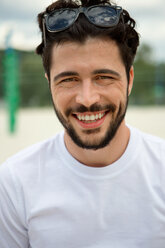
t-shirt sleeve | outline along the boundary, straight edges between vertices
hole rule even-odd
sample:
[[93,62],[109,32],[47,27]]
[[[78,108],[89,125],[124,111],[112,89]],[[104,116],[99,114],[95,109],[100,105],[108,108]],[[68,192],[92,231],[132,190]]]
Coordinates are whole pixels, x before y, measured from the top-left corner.
[[5,164],[1,165],[0,168],[0,247],[3,248],[27,248],[29,247],[27,227],[26,225],[24,212],[25,212],[23,200],[22,195],[22,190],[16,177],[12,172],[14,169],[13,167],[11,171],[10,168],[6,162]]

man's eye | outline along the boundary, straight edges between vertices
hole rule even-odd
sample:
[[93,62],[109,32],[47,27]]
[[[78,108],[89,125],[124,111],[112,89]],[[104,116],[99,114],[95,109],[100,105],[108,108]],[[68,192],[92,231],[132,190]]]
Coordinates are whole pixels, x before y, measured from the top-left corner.
[[59,86],[67,88],[71,88],[76,87],[79,81],[78,78],[70,77],[72,78],[65,78],[61,80],[58,84]]
[[111,80],[114,79],[110,76],[106,76],[102,75],[97,77],[98,79],[102,79],[105,80],[103,79],[109,80],[107,79]]
[[63,82],[68,82],[77,81],[77,79],[75,78],[66,78],[60,81]]
[[114,79],[113,77],[105,75],[100,75],[95,78],[96,82],[96,84],[103,86],[109,85],[113,83]]

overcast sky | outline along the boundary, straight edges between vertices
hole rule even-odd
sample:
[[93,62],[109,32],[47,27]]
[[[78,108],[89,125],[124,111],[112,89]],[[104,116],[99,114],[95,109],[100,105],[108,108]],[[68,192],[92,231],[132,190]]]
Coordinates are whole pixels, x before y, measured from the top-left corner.
[[[27,1],[19,0],[0,0],[0,48],[4,47],[5,43],[5,38],[10,29],[12,32],[12,39],[11,39],[13,47],[20,49],[34,49],[39,44],[40,40],[40,35],[39,30],[37,24],[36,17],[39,12],[43,11],[45,7],[53,2],[53,0],[25,0]],[[159,60],[165,61],[165,0],[116,0],[116,3],[129,11],[131,15],[137,22],[137,29],[141,36],[141,42],[146,42],[153,48],[154,52],[154,59]]]

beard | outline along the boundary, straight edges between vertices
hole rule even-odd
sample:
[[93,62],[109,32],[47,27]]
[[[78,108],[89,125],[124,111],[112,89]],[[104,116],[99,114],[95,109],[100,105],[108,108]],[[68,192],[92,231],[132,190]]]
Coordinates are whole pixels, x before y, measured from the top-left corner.
[[[58,110],[53,102],[54,109],[59,120],[74,143],[78,146],[84,149],[97,150],[105,147],[110,144],[110,143],[115,136],[116,133],[119,127],[125,116],[128,104],[128,88],[127,90],[127,94],[126,99],[124,103],[120,103],[117,113],[116,112],[117,108],[115,104],[111,104],[102,106],[97,104],[94,104],[88,108],[82,105],[75,108],[68,108],[65,112],[65,116],[67,117],[74,112],[80,112],[78,113],[89,112],[97,112],[106,110],[106,112],[111,113],[112,117],[106,132],[103,137],[97,139],[93,139],[93,142],[90,142],[87,138],[85,142],[81,137],[76,131],[73,125],[68,122],[67,121],[59,110]],[[93,135],[93,136],[98,133],[99,133],[101,128],[100,127],[95,129],[83,130],[84,135]]]

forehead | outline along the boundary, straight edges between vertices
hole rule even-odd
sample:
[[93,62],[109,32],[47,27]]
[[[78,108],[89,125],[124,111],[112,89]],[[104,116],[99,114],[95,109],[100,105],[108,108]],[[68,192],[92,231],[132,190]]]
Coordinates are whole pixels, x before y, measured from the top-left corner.
[[51,70],[59,70],[72,69],[72,70],[79,67],[81,68],[96,69],[96,67],[115,67],[124,66],[120,54],[119,49],[115,41],[109,40],[111,39],[106,40],[93,38],[89,38],[83,43],[71,42],[67,42],[60,44],[55,44],[52,50]]

